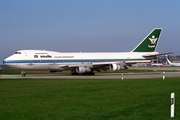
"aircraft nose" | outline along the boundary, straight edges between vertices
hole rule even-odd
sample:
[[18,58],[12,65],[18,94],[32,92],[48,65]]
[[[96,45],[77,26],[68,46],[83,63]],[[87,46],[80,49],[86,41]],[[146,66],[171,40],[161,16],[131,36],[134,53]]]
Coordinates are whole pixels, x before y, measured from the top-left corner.
[[3,64],[5,64],[5,60],[3,60]]
[[6,64],[7,62],[7,58],[3,60],[3,64]]

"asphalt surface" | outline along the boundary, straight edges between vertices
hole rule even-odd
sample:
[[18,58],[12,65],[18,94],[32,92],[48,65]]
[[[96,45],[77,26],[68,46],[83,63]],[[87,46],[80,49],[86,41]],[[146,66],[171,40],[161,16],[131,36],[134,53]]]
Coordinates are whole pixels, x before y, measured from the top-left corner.
[[[47,79],[52,78],[69,79],[122,79],[122,73],[108,73],[106,74],[100,74],[85,76],[87,75],[72,75],[56,74],[52,74],[30,75],[27,74],[26,77],[22,77],[21,75],[0,75],[0,79],[4,78],[8,79],[13,78],[13,79],[20,78],[38,78],[42,79],[49,78]],[[163,78],[163,73],[159,72],[154,72],[152,73],[127,73],[123,74],[123,79],[135,79],[152,78]],[[150,69],[155,71],[158,70],[180,70],[180,67],[134,67],[129,69]],[[176,77],[180,77],[180,71],[178,72],[166,72],[165,74],[165,78]]]
[[166,67],[129,67],[129,69],[135,69],[148,70],[176,70],[180,71],[180,67],[168,67],[164,66]]
[[[63,75],[59,74],[58,76],[58,74],[50,75],[44,74],[46,75],[41,74],[43,75],[26,75],[26,77],[22,77],[21,75],[0,75],[1,80],[3,78],[9,79],[12,78],[38,78],[42,79],[47,78],[52,78],[69,79],[122,79],[122,74],[117,73],[113,73],[111,74],[98,74],[91,76],[79,75],[75,76],[71,75]],[[151,78],[163,78],[163,73],[126,73],[124,74],[123,75],[123,79],[134,79]],[[168,77],[180,77],[180,72],[166,72],[165,75],[166,79]]]

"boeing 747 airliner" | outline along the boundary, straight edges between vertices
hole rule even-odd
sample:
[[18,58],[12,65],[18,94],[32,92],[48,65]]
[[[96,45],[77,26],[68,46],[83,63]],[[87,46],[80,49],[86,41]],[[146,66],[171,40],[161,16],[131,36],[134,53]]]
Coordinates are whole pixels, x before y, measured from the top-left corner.
[[[19,69],[22,71],[27,70],[47,70],[51,72],[63,71],[68,70],[72,72],[72,75],[82,74],[89,75],[94,75],[94,71],[108,70],[109,69],[113,71],[123,70],[126,69],[133,64],[143,62],[149,62],[154,58],[158,57],[160,55],[170,54],[171,53],[166,53],[160,54],[157,52],[155,52],[162,29],[160,28],[154,28],[132,51],[128,52],[95,52],[91,53],[89,52],[83,53],[85,52],[75,53],[65,53],[49,51],[41,50],[20,50],[16,52],[12,55],[4,60],[3,63],[8,66]],[[23,72],[22,76],[25,76],[25,73]]]

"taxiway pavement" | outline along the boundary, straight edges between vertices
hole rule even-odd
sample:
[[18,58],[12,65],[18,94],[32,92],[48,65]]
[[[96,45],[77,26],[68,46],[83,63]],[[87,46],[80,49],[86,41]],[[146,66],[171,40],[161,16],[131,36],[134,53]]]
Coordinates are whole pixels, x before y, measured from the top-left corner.
[[[56,78],[57,80],[57,78],[62,79],[122,79],[122,73],[110,73],[106,74],[100,74],[85,76],[87,75],[72,75],[56,74],[49,74],[33,75],[26,75],[26,77],[22,77],[21,75],[0,75],[1,80],[3,78],[8,79],[25,78],[38,78],[43,79],[48,78],[48,79],[52,78],[52,79]],[[123,74],[123,79],[135,79],[152,78],[163,78],[163,73],[156,72],[158,73],[127,73]],[[165,75],[166,78],[173,77],[180,77],[180,72],[166,72]]]
[[[0,79],[3,78],[8,79],[15,78],[13,79],[20,78],[52,78],[69,79],[122,79],[122,73],[107,73],[86,76],[87,75],[67,75],[63,74],[59,73],[61,74],[44,74],[38,75],[40,74],[34,75],[28,75],[27,73],[26,77],[22,77],[19,73],[19,75],[0,75]],[[123,75],[123,79],[135,79],[152,78],[161,78],[163,77],[163,73],[161,72],[154,72],[150,73],[124,73]],[[166,72],[165,75],[166,79],[168,77],[180,77],[180,72],[180,67],[131,67],[128,69],[134,69],[151,70],[155,70],[153,71],[162,70],[170,70],[179,71],[179,72]]]

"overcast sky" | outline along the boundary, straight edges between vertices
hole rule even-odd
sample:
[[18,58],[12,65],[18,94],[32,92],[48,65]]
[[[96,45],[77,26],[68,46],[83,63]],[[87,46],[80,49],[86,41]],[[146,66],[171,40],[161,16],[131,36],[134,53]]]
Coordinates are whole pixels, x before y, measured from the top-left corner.
[[180,38],[179,40],[180,32],[180,0],[106,0],[0,0],[0,64],[7,57],[13,54],[18,50],[27,49],[49,50],[63,52],[80,52],[78,51],[87,52],[118,52],[130,51],[154,28],[163,28],[157,49],[158,53],[171,52],[176,52],[171,55],[180,55]]

